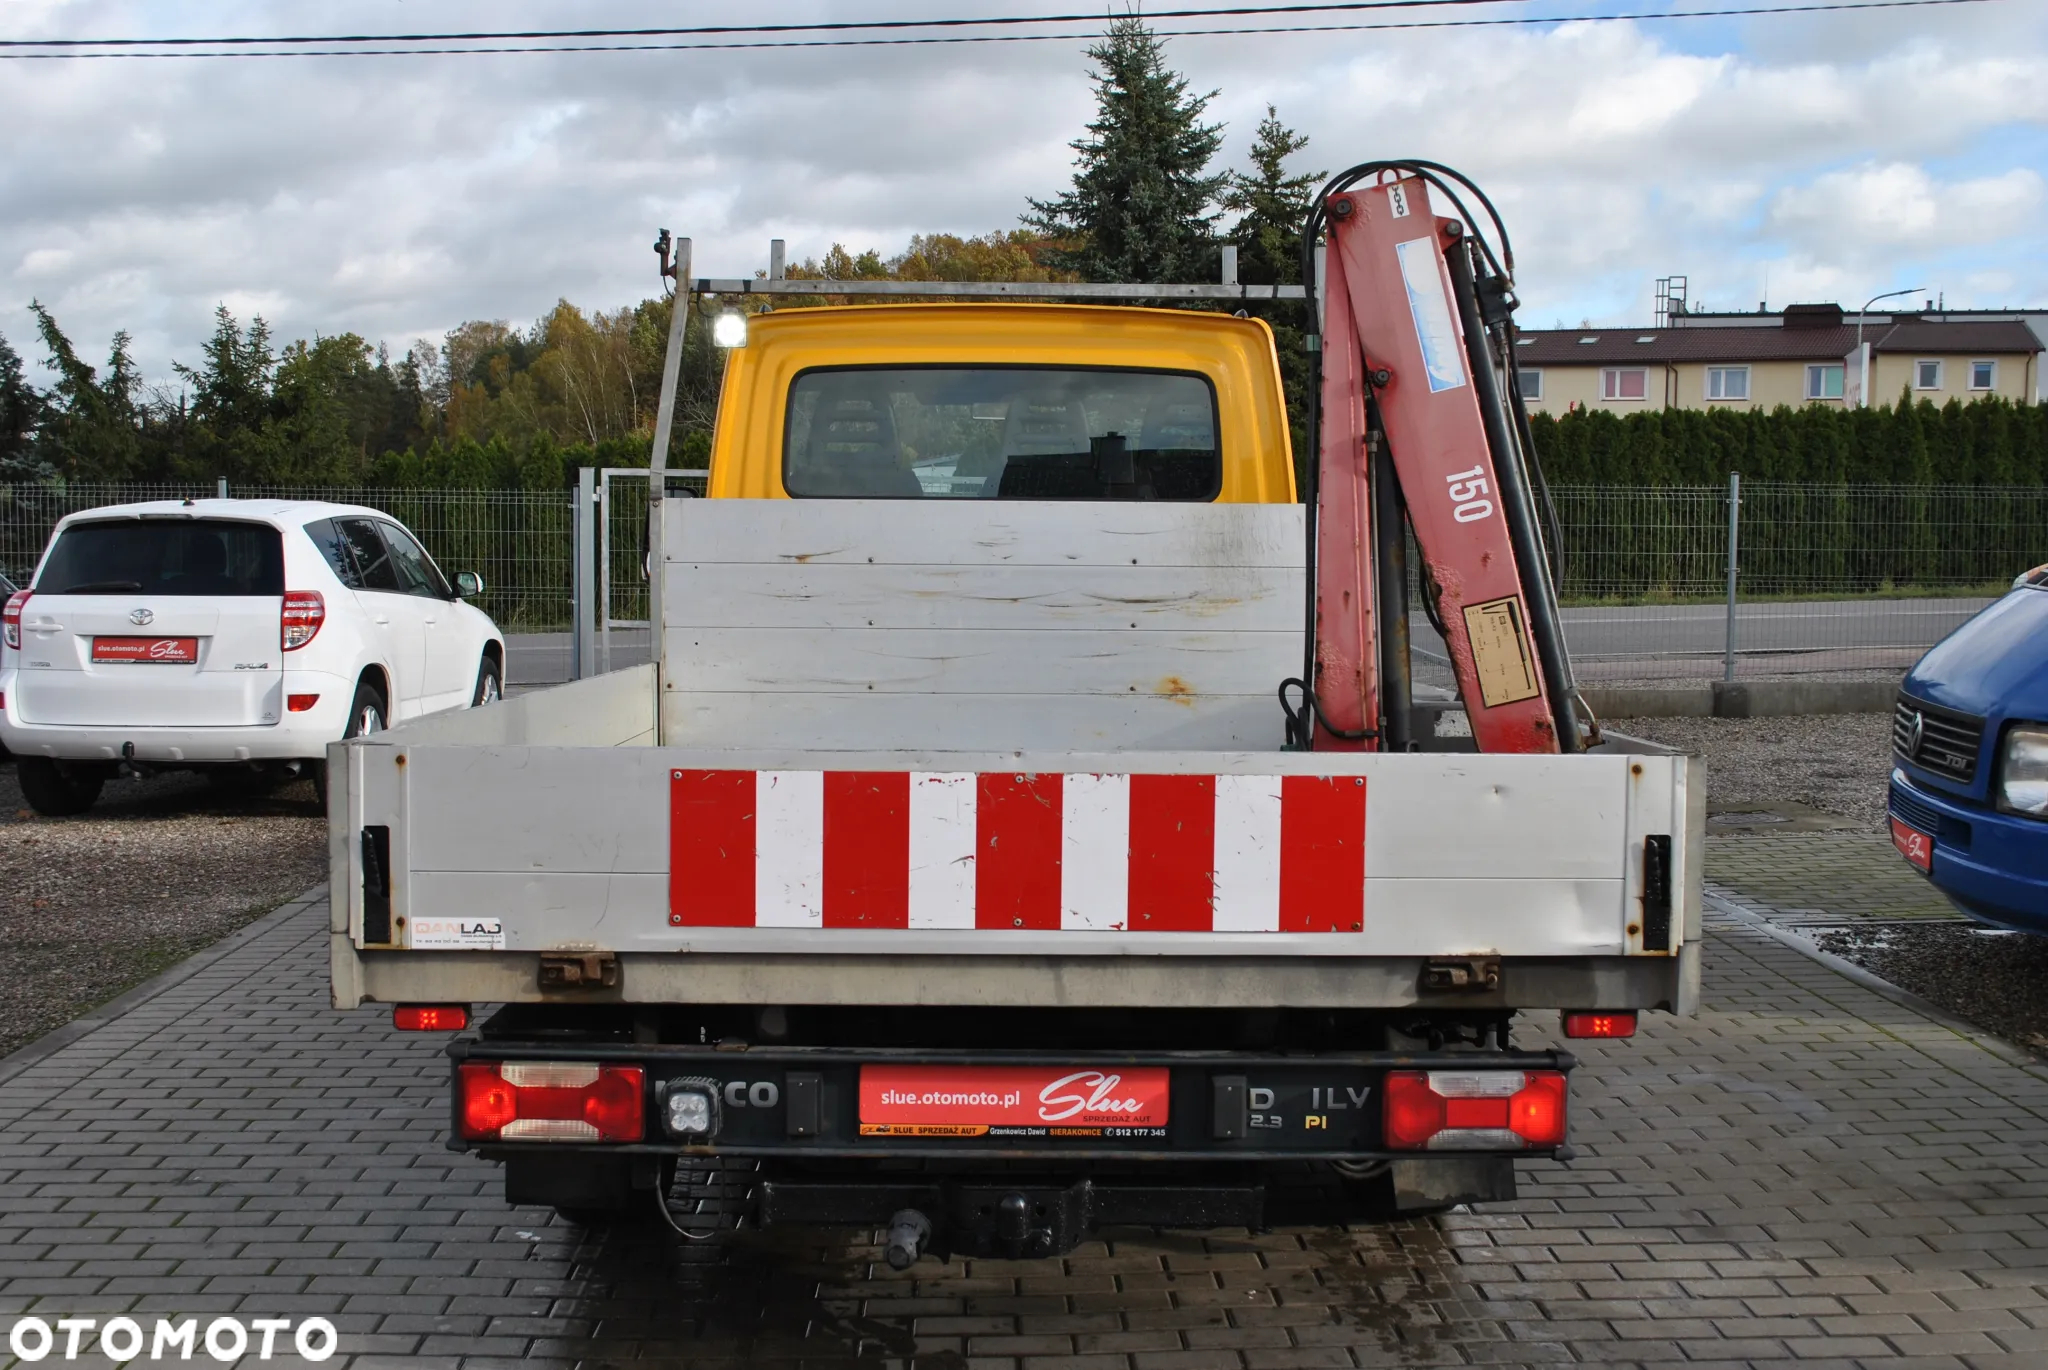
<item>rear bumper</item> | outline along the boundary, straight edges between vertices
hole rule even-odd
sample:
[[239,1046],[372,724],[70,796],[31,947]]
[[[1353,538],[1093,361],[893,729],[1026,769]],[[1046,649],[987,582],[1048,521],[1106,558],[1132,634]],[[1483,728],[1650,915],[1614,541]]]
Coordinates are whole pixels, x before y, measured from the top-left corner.
[[[1025,1164],[1043,1168],[1161,1162],[1248,1163],[1381,1160],[1482,1155],[1569,1158],[1567,1144],[1517,1145],[1500,1127],[1409,1149],[1388,1146],[1382,1117],[1390,1072],[1570,1072],[1577,1062],[1568,1052],[1477,1050],[1424,1052],[1352,1051],[1290,1056],[1221,1051],[1012,1053],[756,1047],[744,1049],[541,1041],[462,1040],[451,1044],[450,1147],[498,1159],[553,1154],[742,1158],[966,1166]],[[585,1063],[639,1068],[644,1077],[645,1136],[637,1142],[465,1140],[461,1068],[506,1063]],[[1142,1076],[1165,1075],[1164,1110],[1142,1126],[1002,1123],[977,1131],[876,1121],[874,1070],[896,1077],[923,1071],[943,1073],[945,1089],[1001,1093],[1008,1084],[978,1084],[979,1078],[1003,1070],[1044,1073],[1050,1083],[1020,1104],[1023,1112],[1068,1106],[1081,1093],[1145,1092]],[[713,1100],[709,1134],[681,1135],[665,1127],[665,1098],[677,1088],[707,1092]]]
[[[618,985],[589,998],[591,1002],[614,1004],[790,1003],[840,1005],[1110,1008],[1422,1008],[1436,1010],[1625,1010],[1695,1013],[1699,997],[1701,945],[1690,941],[1668,956],[1502,957],[1499,985],[1437,995],[1422,989],[1425,957],[1209,955],[1205,956],[766,954],[620,953]],[[336,1007],[354,1008],[363,1002],[553,1004],[562,996],[540,986],[541,952],[361,949],[347,932],[333,932],[332,987]]]
[[285,712],[278,723],[258,726],[180,727],[23,723],[14,708],[16,671],[0,672],[0,694],[8,702],[0,711],[0,744],[16,756],[38,756],[70,761],[120,761],[131,755],[125,748],[133,744],[132,760],[168,765],[317,759],[324,756],[327,743],[341,736],[346,726],[354,683],[320,672],[290,672],[283,677],[283,694],[318,694],[315,707],[300,713]]
[[1890,782],[1890,815],[1933,838],[1929,880],[1967,915],[1996,926],[2048,936],[2048,823],[1956,801],[1929,787],[1917,786],[1905,772],[1895,770]]

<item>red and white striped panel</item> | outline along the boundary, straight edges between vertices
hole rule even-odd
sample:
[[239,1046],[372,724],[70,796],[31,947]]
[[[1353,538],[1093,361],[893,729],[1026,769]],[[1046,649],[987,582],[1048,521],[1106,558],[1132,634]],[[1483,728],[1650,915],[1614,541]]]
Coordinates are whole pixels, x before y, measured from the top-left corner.
[[670,919],[672,926],[1206,932],[1362,932],[1367,782],[1359,776],[1177,775],[675,770],[671,772]]

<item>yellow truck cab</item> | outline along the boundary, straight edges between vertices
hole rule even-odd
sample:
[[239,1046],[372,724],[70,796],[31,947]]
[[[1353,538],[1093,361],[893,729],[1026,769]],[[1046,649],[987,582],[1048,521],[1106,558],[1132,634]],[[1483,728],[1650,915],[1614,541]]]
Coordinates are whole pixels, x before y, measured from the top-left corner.
[[1004,303],[989,305],[922,304],[790,309],[751,317],[746,345],[730,352],[707,491],[712,498],[1075,499],[1284,504],[1297,499],[1282,387],[1271,331],[1262,320],[1185,310]]

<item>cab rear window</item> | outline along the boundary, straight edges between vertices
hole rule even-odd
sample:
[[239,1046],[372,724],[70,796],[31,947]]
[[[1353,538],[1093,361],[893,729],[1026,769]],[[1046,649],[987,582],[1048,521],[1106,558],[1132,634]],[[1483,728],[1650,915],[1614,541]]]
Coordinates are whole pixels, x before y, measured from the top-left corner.
[[785,490],[794,497],[934,499],[1209,501],[1222,489],[1215,393],[1207,378],[1193,374],[1096,368],[1014,367],[864,367],[808,370],[790,387],[783,474]]
[[282,596],[285,581],[281,532],[270,525],[229,520],[172,518],[168,519],[116,519],[73,523],[60,534],[33,587],[40,595],[137,593],[164,596],[221,597]]

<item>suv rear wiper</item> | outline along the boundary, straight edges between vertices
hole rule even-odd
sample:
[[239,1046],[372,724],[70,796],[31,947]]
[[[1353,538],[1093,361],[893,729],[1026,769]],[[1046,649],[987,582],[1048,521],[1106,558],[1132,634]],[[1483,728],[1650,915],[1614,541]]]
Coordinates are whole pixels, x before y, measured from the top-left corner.
[[66,595],[77,594],[104,593],[139,591],[143,588],[140,582],[132,580],[107,580],[80,583],[59,591],[50,591],[45,593]]

